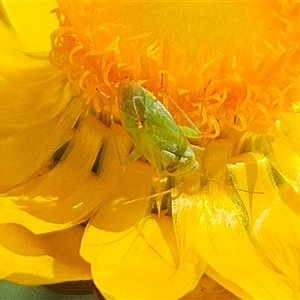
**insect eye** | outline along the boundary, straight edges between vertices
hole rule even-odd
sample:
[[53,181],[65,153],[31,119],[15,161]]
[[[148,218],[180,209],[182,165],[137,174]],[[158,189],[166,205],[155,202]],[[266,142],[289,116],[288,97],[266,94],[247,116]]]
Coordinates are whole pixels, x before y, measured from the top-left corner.
[[177,163],[172,163],[167,166],[167,171],[170,173],[174,173],[178,168],[178,163],[176,162]]

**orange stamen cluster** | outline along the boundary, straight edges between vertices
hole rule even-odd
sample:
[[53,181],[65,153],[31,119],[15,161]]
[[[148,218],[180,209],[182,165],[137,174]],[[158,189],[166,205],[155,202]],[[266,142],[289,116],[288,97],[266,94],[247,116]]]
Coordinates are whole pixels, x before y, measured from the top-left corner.
[[[106,106],[115,104],[118,83],[126,78],[136,81],[152,92],[159,99],[165,103],[170,98],[174,99],[201,130],[204,137],[213,138],[226,133],[226,127],[239,131],[264,132],[274,125],[282,112],[292,109],[294,103],[298,102],[299,95],[300,49],[300,22],[299,3],[283,2],[278,10],[274,30],[279,34],[263,39],[263,46],[258,49],[253,45],[252,54],[240,63],[234,55],[218,60],[213,58],[204,64],[199,63],[200,52],[192,60],[190,66],[186,66],[186,55],[172,48],[167,37],[162,41],[155,37],[152,32],[140,33],[135,35],[129,34],[128,25],[113,22],[114,18],[109,22],[105,21],[107,14],[113,14],[113,3],[93,1],[67,2],[61,1],[57,14],[61,25],[52,35],[52,49],[50,53],[50,60],[59,69],[64,72],[72,85],[74,94],[83,96],[87,103],[93,103],[97,111],[102,111]],[[177,122],[183,121],[179,112],[170,108]]]

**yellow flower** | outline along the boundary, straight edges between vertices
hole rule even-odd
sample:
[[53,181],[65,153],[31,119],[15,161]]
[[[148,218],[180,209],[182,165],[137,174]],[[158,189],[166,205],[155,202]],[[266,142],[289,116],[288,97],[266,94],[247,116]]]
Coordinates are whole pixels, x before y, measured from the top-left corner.
[[[296,2],[150,2],[92,1],[58,1],[59,8],[54,10],[60,25],[51,33],[51,49],[49,55],[38,51],[47,49],[47,44],[41,44],[38,50],[35,39],[12,19],[3,17],[1,55],[0,165],[1,169],[0,257],[6,267],[0,271],[0,276],[16,282],[35,284],[90,279],[89,262],[94,283],[106,297],[118,299],[176,299],[195,289],[187,298],[201,296],[201,284],[196,285],[204,272],[240,298],[299,298],[299,250],[300,244],[299,221],[299,110],[300,4]],[[178,124],[186,123],[183,115],[172,103],[172,98],[201,131],[204,138],[194,142],[205,149],[195,151],[200,167],[190,175],[167,181],[166,187],[154,182],[156,172],[149,164],[139,161],[123,166],[132,142],[122,127],[116,124],[109,128],[111,114],[118,118],[116,102],[118,83],[125,78],[133,80],[151,92],[167,106]],[[166,199],[167,205],[159,215],[149,205]],[[18,39],[10,31],[12,26],[18,30]],[[39,35],[48,35],[43,29]]]

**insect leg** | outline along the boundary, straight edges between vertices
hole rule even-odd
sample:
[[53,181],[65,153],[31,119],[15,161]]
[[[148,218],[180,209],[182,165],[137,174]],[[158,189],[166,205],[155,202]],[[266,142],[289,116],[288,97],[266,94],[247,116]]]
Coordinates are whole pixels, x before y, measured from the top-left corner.
[[137,148],[135,147],[128,155],[125,160],[124,164],[128,164],[133,162],[139,159],[142,155],[141,151]]
[[158,216],[160,216],[161,211],[162,201],[164,194],[162,193],[166,190],[166,186],[168,178],[169,177],[164,176],[159,173],[158,172],[156,176],[153,176],[153,185],[155,193],[156,195],[157,193],[156,200],[156,205],[158,212]]

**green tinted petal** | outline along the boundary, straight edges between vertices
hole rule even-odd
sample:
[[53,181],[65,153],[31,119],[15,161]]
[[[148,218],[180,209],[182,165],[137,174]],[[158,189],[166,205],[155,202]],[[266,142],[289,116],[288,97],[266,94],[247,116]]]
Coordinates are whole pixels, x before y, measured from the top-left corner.
[[[256,248],[261,260],[266,265],[259,273],[268,272],[274,273],[265,278],[274,278],[273,280],[279,281],[275,289],[268,291],[269,295],[265,294],[265,297],[296,297],[299,292],[299,248],[300,234],[296,228],[299,228],[299,217],[290,210],[282,201],[273,174],[272,169],[267,159],[263,155],[247,153],[234,158],[228,166],[237,189],[244,190],[239,192],[247,209],[250,220],[250,239]],[[254,291],[250,291],[248,287],[242,286],[248,293],[255,297],[261,297]],[[261,288],[271,283],[262,276],[261,284]],[[253,260],[253,267],[256,265]]]

